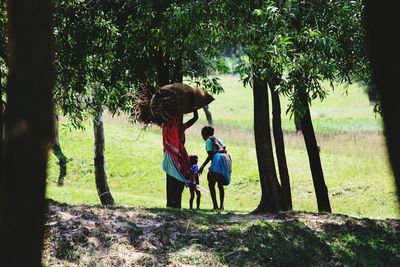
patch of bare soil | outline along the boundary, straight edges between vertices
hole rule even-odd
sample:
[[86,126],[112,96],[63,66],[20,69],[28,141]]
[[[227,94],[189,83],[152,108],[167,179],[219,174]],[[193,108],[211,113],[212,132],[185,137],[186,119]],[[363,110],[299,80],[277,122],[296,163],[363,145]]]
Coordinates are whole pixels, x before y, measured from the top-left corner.
[[[201,261],[196,264],[197,258],[193,258],[186,264],[199,265],[236,265],[230,255],[241,252],[239,247],[246,242],[246,233],[252,233],[251,229],[237,234],[233,229],[239,229],[260,221],[269,223],[290,222],[300,223],[313,232],[325,232],[341,228],[351,219],[354,224],[364,224],[366,219],[357,219],[341,215],[328,215],[324,214],[292,212],[280,214],[250,215],[228,213],[224,214],[217,214],[209,211],[191,212],[187,210],[152,209],[144,210],[125,208],[108,208],[89,206],[71,206],[50,201],[47,215],[43,261],[46,266],[167,266],[184,265],[185,261],[180,261],[182,255],[176,252],[192,247],[192,250],[198,251],[193,245],[201,247]],[[385,227],[389,227],[398,233],[400,229],[400,220],[385,220]],[[243,256],[237,260],[247,260]],[[225,245],[226,251],[220,247]],[[247,250],[243,245],[244,254]]]

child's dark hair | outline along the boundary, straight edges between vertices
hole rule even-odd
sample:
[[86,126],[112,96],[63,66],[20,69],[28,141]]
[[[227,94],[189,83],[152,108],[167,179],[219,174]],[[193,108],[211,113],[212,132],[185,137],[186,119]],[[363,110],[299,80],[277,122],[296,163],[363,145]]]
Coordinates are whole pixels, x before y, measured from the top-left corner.
[[198,160],[198,156],[196,155],[190,155],[189,158],[190,163],[193,165],[193,164],[197,164]]
[[207,135],[208,136],[212,136],[214,133],[214,128],[210,126],[206,126],[202,128],[201,132],[203,135],[203,133]]

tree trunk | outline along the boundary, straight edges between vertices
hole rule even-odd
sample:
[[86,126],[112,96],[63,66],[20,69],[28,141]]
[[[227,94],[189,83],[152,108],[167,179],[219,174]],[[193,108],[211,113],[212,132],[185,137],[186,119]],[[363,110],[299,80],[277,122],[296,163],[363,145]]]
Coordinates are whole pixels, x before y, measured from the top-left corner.
[[207,105],[203,107],[203,110],[206,116],[207,121],[209,125],[213,125],[212,114],[209,109],[209,106]]
[[[169,74],[169,67],[167,64],[163,64],[164,60],[161,53],[157,52],[156,55],[156,62],[157,70],[158,84],[160,87],[169,84],[169,79],[170,81]],[[171,182],[170,177],[169,178],[167,174],[166,183],[166,189],[167,203],[167,207],[172,207],[171,205],[173,197],[173,193],[175,190],[174,183]]]
[[59,121],[58,114],[54,113],[55,131],[54,144],[53,142],[52,149],[53,153],[58,159],[59,168],[58,186],[63,186],[64,183],[64,179],[67,173],[67,158],[62,151],[61,146],[59,142]]
[[272,146],[269,111],[268,95],[267,86],[265,82],[254,76],[253,81],[254,116],[254,128],[256,152],[262,195],[260,203],[256,210],[252,213],[269,212],[276,212],[280,210],[284,210],[285,206],[283,202],[282,190],[277,179]]
[[58,158],[59,170],[59,175],[57,185],[59,186],[63,186],[64,184],[64,180],[67,173],[67,158],[62,151],[59,141],[56,141],[53,146],[52,149],[54,155]]
[[301,119],[296,116],[295,115],[294,120],[296,132],[297,134],[301,134],[302,132]]
[[292,202],[290,184],[290,178],[288,170],[286,157],[285,152],[284,138],[282,129],[281,118],[281,106],[279,97],[279,93],[275,89],[275,85],[272,83],[270,83],[270,89],[272,101],[273,126],[273,130],[275,145],[276,154],[278,163],[279,174],[282,188],[283,196],[288,209],[292,209]]
[[363,1],[365,5],[364,14],[364,26],[366,30],[366,36],[368,56],[371,63],[371,69],[374,83],[379,94],[385,135],[388,154],[394,177],[397,189],[398,202],[400,202],[400,128],[398,124],[400,111],[398,93],[400,90],[400,84],[396,78],[398,74],[400,58],[399,39],[394,39],[389,42],[381,42],[386,38],[396,31],[398,27],[400,18],[397,14],[396,3],[393,2],[383,5],[378,1]]
[[304,115],[301,119],[301,124],[303,128],[303,134],[304,138],[309,159],[310,168],[312,173],[313,182],[315,190],[319,212],[331,212],[331,208],[328,194],[328,190],[324,180],[324,176],[319,153],[319,149],[317,143],[311,118],[310,111],[308,106],[307,101],[303,101],[304,106],[307,107]]
[[[4,118],[5,104],[3,101],[3,94],[5,93],[4,88],[2,83],[4,72],[3,74],[2,70],[0,66],[0,151],[3,151],[4,133]],[[4,62],[6,62],[6,58],[1,55],[2,59],[3,57]],[[3,8],[3,4],[1,4],[1,8]],[[1,46],[0,49],[1,50],[3,50]],[[2,12],[6,11],[1,10],[0,10]],[[4,29],[0,29],[1,30],[6,30]],[[2,54],[3,51],[0,52]]]
[[163,55],[162,51],[156,51],[155,55],[155,59],[156,65],[157,75],[158,83],[160,87],[164,85],[166,85],[170,83],[169,69],[170,69],[168,61],[165,55]]
[[[170,84],[171,80],[170,71],[171,65],[170,67],[169,57],[166,53],[158,48],[157,47],[154,51],[154,56],[157,74],[158,86],[162,86]],[[165,12],[169,5],[167,1],[155,1],[153,7],[155,12],[155,16],[153,18],[151,22],[151,29],[158,29],[162,26],[162,22],[165,17]]]
[[182,60],[183,59],[179,58],[175,60],[175,61],[172,78],[171,79],[171,83],[182,83],[183,81],[183,67]]
[[3,94],[3,87],[1,83],[2,76],[3,74],[0,68],[0,151],[3,151],[4,133],[4,108],[2,96]]
[[107,176],[105,168],[105,154],[104,156],[105,146],[104,132],[103,121],[103,117],[102,112],[98,112],[98,114],[94,117],[93,121],[94,129],[94,150],[95,154],[94,156],[95,176],[96,186],[99,197],[102,205],[107,206],[114,206],[115,203],[110,191],[107,180]]
[[53,138],[53,117],[52,90],[54,86],[54,69],[53,64],[54,58],[51,19],[51,1],[41,0],[24,1],[20,0],[8,0],[7,4],[8,16],[8,48],[9,54],[8,63],[9,71],[6,90],[7,96],[7,108],[5,116],[5,144],[2,152],[0,187],[0,242],[2,246],[0,258],[2,266],[41,266],[44,230],[45,213],[47,209],[45,198],[46,175],[49,148]]

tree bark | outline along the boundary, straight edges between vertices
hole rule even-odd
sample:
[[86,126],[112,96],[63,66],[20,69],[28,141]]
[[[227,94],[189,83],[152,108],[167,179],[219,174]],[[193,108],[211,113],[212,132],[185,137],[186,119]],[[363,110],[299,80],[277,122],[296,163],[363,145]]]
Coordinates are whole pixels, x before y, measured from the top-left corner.
[[253,81],[254,116],[254,128],[256,152],[262,195],[260,203],[256,210],[252,213],[269,212],[277,212],[281,210],[285,210],[284,200],[282,194],[282,190],[277,179],[272,146],[269,111],[269,106],[267,86],[265,82],[254,76]]
[[170,69],[169,62],[166,57],[162,52],[163,51],[156,51],[155,55],[155,59],[156,65],[157,75],[158,83],[160,87],[164,85],[166,85],[170,83],[170,78],[169,71]]
[[318,208],[318,212],[331,212],[331,208],[329,199],[327,186],[326,186],[322,167],[319,153],[319,149],[317,143],[314,130],[312,123],[311,116],[307,101],[303,101],[304,108],[306,106],[306,111],[304,115],[301,119],[301,123],[303,130],[303,134],[304,138],[309,159],[310,168],[312,173],[312,177],[316,195]]
[[59,171],[59,175],[57,185],[59,186],[63,186],[65,177],[67,174],[67,158],[62,151],[61,145],[60,145],[59,141],[56,141],[53,146],[52,149],[53,153],[58,159]]
[[286,156],[285,151],[284,138],[282,129],[281,116],[281,106],[280,102],[279,93],[275,89],[275,84],[271,82],[270,84],[270,89],[272,102],[273,126],[273,130],[275,146],[276,153],[278,164],[279,173],[282,189],[284,199],[288,209],[292,210],[292,202],[290,184],[290,178],[288,170]]
[[[156,65],[157,69],[158,85],[161,87],[168,84],[170,79],[169,76],[169,65],[165,64],[162,63],[166,60],[164,60],[161,53],[157,51],[156,56]],[[174,183],[172,182],[171,181],[167,174],[166,183],[166,189],[167,203],[167,207],[172,207],[171,203],[173,202],[173,194],[175,191]]]
[[53,117],[52,90],[54,86],[53,43],[51,20],[51,2],[47,0],[8,0],[7,4],[8,16],[8,63],[9,71],[6,90],[7,96],[7,108],[5,116],[5,141],[2,153],[0,187],[0,242],[3,246],[0,252],[1,266],[41,266],[45,215],[47,209],[45,198],[46,174],[49,148],[53,138]]
[[[170,84],[171,80],[170,71],[171,67],[169,63],[169,57],[166,52],[159,49],[161,48],[156,48],[154,51],[154,58],[156,67],[158,83],[160,87],[165,85]],[[151,22],[151,28],[154,29],[160,28],[162,26],[162,22],[165,17],[165,12],[168,7],[168,1],[156,1],[152,4],[154,4],[155,16]]]
[[398,124],[400,111],[398,93],[400,90],[400,84],[397,79],[400,59],[400,42],[398,38],[385,42],[381,41],[397,31],[398,25],[400,25],[400,18],[397,13],[396,3],[388,3],[383,5],[378,1],[363,1],[365,6],[364,13],[364,26],[366,30],[366,40],[368,55],[371,65],[372,76],[379,94],[384,128],[384,133],[388,150],[388,154],[394,177],[397,189],[398,202],[400,202],[400,128]]
[[105,168],[105,157],[104,153],[105,149],[104,130],[103,123],[103,117],[102,112],[98,112],[96,116],[95,116],[93,120],[94,130],[94,150],[95,154],[94,156],[95,176],[96,186],[99,197],[102,205],[105,206],[114,206],[115,203],[110,191],[107,180],[107,176]]
[[3,74],[0,68],[0,151],[3,151],[4,133],[4,106],[2,97],[3,93],[3,87],[1,83],[1,81]]
[[171,80],[171,83],[182,83],[183,81],[183,65],[182,60],[183,59],[179,58],[175,60],[173,72]]
[[207,121],[209,125],[213,125],[212,114],[209,109],[209,106],[207,105],[203,107],[203,110],[206,116]]
[[58,116],[55,112],[54,114],[54,118],[55,132],[54,142],[52,146],[52,150],[54,155],[57,157],[59,166],[60,170],[59,168],[58,186],[63,186],[64,182],[64,179],[67,173],[67,158],[62,151],[61,146],[59,142],[59,120]]
[[295,116],[294,119],[295,126],[296,132],[297,134],[301,134],[302,132],[301,119]]

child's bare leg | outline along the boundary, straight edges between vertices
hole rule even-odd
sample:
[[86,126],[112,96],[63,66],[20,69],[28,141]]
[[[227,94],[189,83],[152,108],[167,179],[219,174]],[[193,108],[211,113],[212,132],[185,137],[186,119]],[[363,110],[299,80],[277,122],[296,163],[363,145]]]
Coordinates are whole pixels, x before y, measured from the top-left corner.
[[189,202],[190,206],[190,209],[193,209],[194,192],[194,189],[191,187],[189,187],[190,193],[190,198]]
[[211,173],[208,173],[208,184],[213,204],[213,209],[215,210],[219,209],[218,208],[216,197],[215,186],[216,182],[215,179]]
[[197,209],[201,208],[200,207],[201,192],[198,190],[196,190],[197,199],[196,197],[197,205]]
[[223,210],[224,208],[224,187],[222,183],[220,182],[218,182],[218,185],[220,197],[220,210]]

